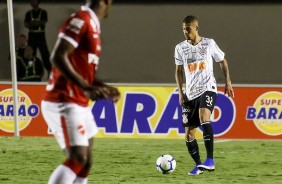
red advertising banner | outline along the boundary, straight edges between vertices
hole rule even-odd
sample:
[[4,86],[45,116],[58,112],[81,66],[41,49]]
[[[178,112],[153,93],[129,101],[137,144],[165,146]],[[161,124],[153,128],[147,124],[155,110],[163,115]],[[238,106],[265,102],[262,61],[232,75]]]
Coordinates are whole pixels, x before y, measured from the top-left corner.
[[225,138],[232,138],[255,139],[282,139],[282,88],[274,88],[252,87],[238,87],[234,89],[235,91],[235,97],[234,101],[236,105],[236,115],[234,124],[230,130],[222,137]]
[[[28,84],[30,85],[18,85],[18,103],[19,128],[21,136],[47,136],[48,128],[41,114],[40,105],[45,92],[45,85],[34,85]],[[0,134],[5,136],[10,135],[14,135],[14,126],[13,103],[13,90],[11,85],[1,84],[0,87]]]
[[[97,137],[106,137],[147,138],[178,138],[183,139],[184,134],[184,130],[181,124],[182,119],[181,108],[178,103],[178,94],[175,87],[169,86],[118,86],[122,96],[121,100],[116,104],[111,104],[104,101],[90,102],[89,104],[92,108],[93,115],[99,130]],[[282,139],[282,86],[278,87],[234,87],[235,95],[233,100],[222,93],[223,88],[219,88],[219,91],[215,108],[212,117],[212,125],[214,129],[215,137],[227,139]],[[46,85],[23,84],[18,85],[18,105],[19,127],[21,136],[49,136],[48,128],[41,114],[41,100],[44,95]],[[10,84],[0,84],[0,136],[14,136],[13,92]],[[197,132],[197,137],[202,137],[202,132],[200,127]]]

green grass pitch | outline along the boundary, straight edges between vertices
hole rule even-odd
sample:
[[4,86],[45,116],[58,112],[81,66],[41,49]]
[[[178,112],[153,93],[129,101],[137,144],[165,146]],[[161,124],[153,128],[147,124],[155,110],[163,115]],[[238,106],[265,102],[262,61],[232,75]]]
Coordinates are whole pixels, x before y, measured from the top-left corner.
[[[192,160],[188,154],[184,140],[150,139],[106,139],[96,138],[94,145],[94,164],[89,179],[89,183],[100,184],[161,184],[165,183],[180,184],[229,184],[233,183],[240,184],[282,184],[282,141],[237,141],[215,142],[215,164],[216,170],[210,173],[206,172],[198,176],[188,176],[187,172],[194,167]],[[44,138],[34,137],[23,137],[19,138],[9,137],[0,137],[0,184],[46,184],[51,173],[64,159],[64,155],[55,141],[53,137]],[[160,155],[168,153],[174,156],[177,162],[176,170],[172,174],[166,175],[157,172],[155,165],[156,160]],[[203,143],[199,140],[202,161],[205,159],[205,149]]]

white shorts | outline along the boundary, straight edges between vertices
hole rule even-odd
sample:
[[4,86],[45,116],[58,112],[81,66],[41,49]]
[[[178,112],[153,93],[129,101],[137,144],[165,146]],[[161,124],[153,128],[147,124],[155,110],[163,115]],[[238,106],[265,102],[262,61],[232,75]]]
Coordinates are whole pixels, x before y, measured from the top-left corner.
[[88,140],[98,133],[98,129],[95,122],[94,123],[94,118],[92,113],[90,107],[83,107],[73,103],[57,103],[42,101],[41,104],[42,114],[44,118],[55,137],[58,143],[62,149],[72,146],[88,146]]

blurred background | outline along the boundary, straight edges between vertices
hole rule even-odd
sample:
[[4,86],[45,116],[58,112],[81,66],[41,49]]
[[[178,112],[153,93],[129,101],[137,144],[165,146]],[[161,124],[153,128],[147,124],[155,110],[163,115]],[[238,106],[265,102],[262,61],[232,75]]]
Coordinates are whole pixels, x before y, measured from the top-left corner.
[[[282,29],[280,17],[282,17],[282,4],[272,1],[205,1],[171,0],[162,1],[158,0],[115,0],[108,19],[102,21],[102,52],[98,75],[107,82],[118,83],[175,83],[174,74],[174,46],[185,39],[182,33],[182,21],[184,17],[191,14],[198,17],[200,26],[200,35],[204,37],[213,38],[224,52],[229,63],[232,82],[238,84],[282,84],[282,66],[281,37]],[[48,21],[46,25],[46,37],[49,50],[51,52],[57,37],[58,31],[64,20],[72,13],[78,10],[85,1],[71,0],[66,1],[60,0],[42,0],[40,6],[48,12]],[[11,65],[9,59],[9,38],[6,0],[0,0],[0,7],[0,81],[11,81]],[[14,17],[15,35],[23,34],[27,35],[28,31],[24,26],[25,13],[32,8],[28,0],[14,0]],[[218,83],[223,83],[223,77],[219,65],[215,64],[215,75]],[[38,52],[37,57],[41,57]]]

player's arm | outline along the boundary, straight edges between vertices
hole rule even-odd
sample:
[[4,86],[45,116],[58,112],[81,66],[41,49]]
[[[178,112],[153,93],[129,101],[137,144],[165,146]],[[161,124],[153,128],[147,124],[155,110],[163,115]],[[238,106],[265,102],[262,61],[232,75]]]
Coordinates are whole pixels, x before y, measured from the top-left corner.
[[230,75],[229,71],[228,64],[227,60],[224,57],[223,61],[220,62],[220,66],[222,70],[225,77],[225,94],[227,93],[229,97],[233,97],[234,99],[234,93],[231,82]]
[[64,39],[58,39],[51,55],[51,61],[54,66],[58,69],[65,78],[73,83],[83,90],[89,88],[90,85],[84,80],[82,76],[77,73],[71,64],[71,63],[68,57],[74,50],[75,49],[74,46]]
[[106,90],[103,88],[95,86],[91,84],[88,84],[86,80],[80,75],[76,72],[71,63],[68,57],[74,50],[75,49],[73,45],[64,39],[58,39],[56,43],[53,51],[51,55],[51,61],[54,66],[58,69],[65,78],[83,90],[86,96],[87,96],[92,100],[96,100],[99,98],[108,98],[109,96],[108,90]]
[[107,86],[104,82],[96,77],[95,78],[95,79],[93,83],[94,86],[99,86],[100,87]]
[[184,101],[184,95],[182,90],[183,80],[183,65],[176,65],[175,74],[175,79],[177,84],[179,95],[179,101],[180,105],[183,105]]

